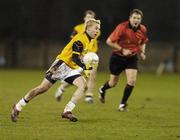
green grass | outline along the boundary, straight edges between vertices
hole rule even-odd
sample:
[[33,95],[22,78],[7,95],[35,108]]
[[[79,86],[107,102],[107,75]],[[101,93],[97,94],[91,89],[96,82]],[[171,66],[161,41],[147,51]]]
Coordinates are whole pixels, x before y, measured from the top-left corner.
[[[63,97],[63,101],[59,103],[55,101],[54,94],[59,82],[56,83],[53,88],[46,93],[32,100],[23,110],[17,123],[12,123],[10,119],[11,106],[24,96],[28,90],[40,83],[44,75],[44,71],[34,70],[0,70],[0,140],[58,140],[180,140],[180,75],[176,74],[166,74],[162,76],[158,76],[146,73],[147,74],[139,73],[136,86],[129,101],[129,112],[118,112],[117,110],[122,94],[123,88],[126,82],[124,74],[121,77],[119,84],[114,88],[109,90],[106,99],[106,104],[101,104],[98,100],[98,96],[96,91],[95,94],[95,103],[91,105],[85,104],[83,98],[74,110],[75,115],[78,116],[79,121],[74,123],[63,119],[59,115],[63,111],[64,107],[69,100],[74,90],[74,86],[67,89]],[[97,78],[96,90],[97,92],[98,87],[107,80],[109,76],[108,73],[98,73]]]

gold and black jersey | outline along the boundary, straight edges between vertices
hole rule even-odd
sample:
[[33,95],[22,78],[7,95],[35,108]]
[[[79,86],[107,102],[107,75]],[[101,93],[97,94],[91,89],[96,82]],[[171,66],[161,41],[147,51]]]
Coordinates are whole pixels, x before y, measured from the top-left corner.
[[78,54],[80,58],[81,57],[88,52],[93,52],[98,50],[94,49],[94,43],[93,39],[89,39],[89,38],[86,33],[79,33],[72,38],[72,39],[65,47],[62,51],[57,57],[57,59],[63,60],[67,65],[73,69],[75,69],[79,67],[73,60],[73,58],[72,60],[73,54]]
[[85,29],[85,24],[83,22],[82,24],[76,25],[74,28],[74,29],[76,32],[77,33],[84,33]]

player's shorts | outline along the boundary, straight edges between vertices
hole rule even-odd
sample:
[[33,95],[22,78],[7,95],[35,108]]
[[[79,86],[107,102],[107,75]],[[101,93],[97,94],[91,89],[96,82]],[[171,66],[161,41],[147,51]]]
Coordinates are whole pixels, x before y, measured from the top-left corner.
[[109,67],[111,74],[115,75],[119,75],[120,73],[126,69],[138,69],[138,65],[137,63],[138,59],[137,55],[127,57],[125,56],[120,56],[116,54],[112,54],[111,59],[110,57]]
[[49,69],[46,73],[46,74],[45,78],[53,84],[58,80],[65,81],[70,84],[74,83],[73,82],[76,78],[81,76],[80,72],[79,72],[75,69],[70,68],[70,67],[61,60],[55,60]]

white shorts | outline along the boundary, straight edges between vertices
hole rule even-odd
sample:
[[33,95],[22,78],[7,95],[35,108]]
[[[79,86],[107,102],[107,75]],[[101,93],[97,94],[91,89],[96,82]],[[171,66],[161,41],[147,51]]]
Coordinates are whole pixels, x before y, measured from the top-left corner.
[[81,76],[80,72],[79,72],[75,69],[70,68],[70,67],[61,60],[55,60],[49,69],[46,73],[46,79],[50,81],[51,83],[55,83],[57,80],[66,81],[67,78],[75,77],[71,80],[73,80],[78,77]]

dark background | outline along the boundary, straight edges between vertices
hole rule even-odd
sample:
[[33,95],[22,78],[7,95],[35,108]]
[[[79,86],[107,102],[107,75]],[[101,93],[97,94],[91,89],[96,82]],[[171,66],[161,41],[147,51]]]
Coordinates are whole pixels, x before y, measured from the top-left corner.
[[72,31],[74,26],[83,22],[84,12],[90,9],[96,12],[97,18],[101,20],[102,25],[101,34],[99,42],[99,52],[100,62],[99,69],[103,71],[108,70],[108,63],[111,52],[110,47],[106,45],[105,41],[109,35],[119,23],[128,20],[129,12],[135,8],[141,9],[144,13],[143,24],[147,26],[149,41],[147,45],[147,61],[140,61],[140,69],[151,71],[156,71],[162,63],[168,71],[180,72],[180,43],[179,39],[180,35],[180,0],[150,0],[152,1],[143,0],[70,0],[0,0],[0,67],[5,68],[48,68],[54,60],[57,55],[64,47],[70,39],[69,37]]
[[119,22],[127,20],[129,13],[133,8],[139,8],[144,12],[144,16],[143,23],[147,26],[148,30],[148,34],[151,41],[159,41],[157,40],[172,41],[179,40],[180,30],[180,4],[179,0],[153,0],[151,1],[139,0],[89,0],[91,1],[82,0],[21,0],[0,0],[0,38],[10,38],[15,35],[19,39],[44,39],[59,40],[63,41],[67,39],[73,28],[73,26],[83,21],[84,11],[90,9],[94,10],[97,14],[97,18],[101,19],[102,25],[102,39],[106,39],[109,34]]

